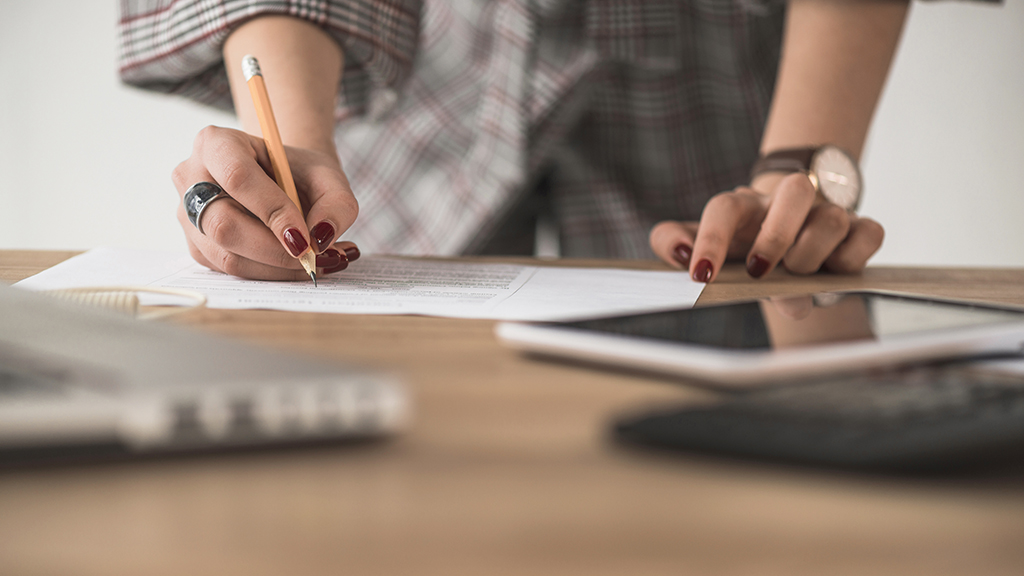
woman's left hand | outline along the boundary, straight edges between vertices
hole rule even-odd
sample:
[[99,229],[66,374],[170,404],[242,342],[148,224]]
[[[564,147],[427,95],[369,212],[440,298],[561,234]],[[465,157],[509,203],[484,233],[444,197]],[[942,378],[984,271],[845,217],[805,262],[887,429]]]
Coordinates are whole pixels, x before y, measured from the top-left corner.
[[788,271],[798,274],[812,274],[822,269],[840,273],[854,273],[862,271],[868,260],[881,246],[884,235],[883,227],[873,220],[861,217],[819,197],[809,179],[804,174],[772,175],[760,178],[755,184],[759,190],[744,186],[714,196],[706,205],[699,222],[662,221],[653,228],[650,235],[651,248],[660,258],[676,268],[687,269],[695,281],[712,282],[727,259],[743,259],[751,276],[759,279],[781,263]]

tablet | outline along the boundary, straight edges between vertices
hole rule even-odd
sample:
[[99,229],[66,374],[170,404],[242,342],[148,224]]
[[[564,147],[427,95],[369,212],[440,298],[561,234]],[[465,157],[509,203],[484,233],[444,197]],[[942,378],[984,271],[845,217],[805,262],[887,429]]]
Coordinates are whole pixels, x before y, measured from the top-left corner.
[[495,330],[501,342],[527,352],[643,369],[724,384],[743,385],[795,379],[941,359],[1019,353],[1024,345],[1024,309],[878,291],[847,291],[779,297],[676,310],[579,321],[548,323],[500,323]]

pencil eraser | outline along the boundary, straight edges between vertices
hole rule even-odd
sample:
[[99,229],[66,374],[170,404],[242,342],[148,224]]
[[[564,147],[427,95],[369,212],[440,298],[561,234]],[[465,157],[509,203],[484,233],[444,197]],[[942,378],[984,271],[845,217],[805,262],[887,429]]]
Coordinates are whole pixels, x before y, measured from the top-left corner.
[[242,69],[246,82],[254,76],[261,76],[261,70],[257,59],[251,55],[245,55],[242,60]]

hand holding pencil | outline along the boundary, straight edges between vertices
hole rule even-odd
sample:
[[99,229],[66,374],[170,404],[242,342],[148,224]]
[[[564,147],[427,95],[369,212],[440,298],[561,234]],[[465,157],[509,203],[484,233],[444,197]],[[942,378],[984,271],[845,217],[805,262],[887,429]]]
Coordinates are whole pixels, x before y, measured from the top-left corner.
[[[352,242],[337,242],[337,236],[351,225],[357,211],[356,203],[336,155],[313,149],[282,146],[262,75],[246,74],[249,90],[256,113],[264,139],[228,128],[208,127],[197,136],[192,156],[174,170],[174,180],[180,194],[185,195],[186,202],[179,215],[193,257],[206,267],[241,277],[268,280],[307,280],[342,270],[360,254]],[[223,189],[223,194],[209,193],[196,197],[192,190],[199,182],[211,190]],[[236,92],[236,107],[249,104],[249,93],[243,102]],[[255,132],[255,122],[245,121],[246,126]],[[286,120],[295,119],[286,105]],[[283,81],[287,82],[289,70],[282,70]],[[285,104],[294,104],[293,100],[284,98]],[[282,79],[275,86],[281,89]]]
[[[247,54],[242,61],[242,69],[251,94],[273,170],[275,180],[295,206],[301,211],[302,205],[298,197],[292,174],[272,109],[260,67],[255,57]],[[292,255],[298,258],[304,270],[309,275],[315,286],[317,282],[315,255],[309,243],[291,230],[285,230],[285,238]],[[302,249],[303,242],[307,246]]]

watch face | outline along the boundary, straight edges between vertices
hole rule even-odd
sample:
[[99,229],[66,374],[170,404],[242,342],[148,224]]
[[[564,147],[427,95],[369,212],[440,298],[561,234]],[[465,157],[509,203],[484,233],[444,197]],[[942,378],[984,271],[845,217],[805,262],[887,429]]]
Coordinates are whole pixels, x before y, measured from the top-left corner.
[[831,202],[848,210],[852,210],[856,208],[860,198],[862,185],[861,178],[857,165],[849,155],[839,148],[834,146],[823,146],[815,155],[811,162],[810,171],[817,179],[819,189],[824,197]]

